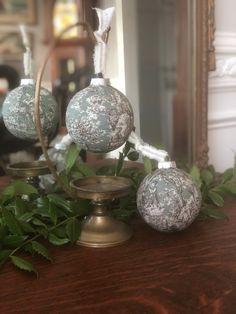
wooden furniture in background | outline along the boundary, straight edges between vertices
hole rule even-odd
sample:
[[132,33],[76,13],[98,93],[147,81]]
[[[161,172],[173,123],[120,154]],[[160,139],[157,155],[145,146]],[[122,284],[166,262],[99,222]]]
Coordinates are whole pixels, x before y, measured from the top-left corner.
[[[54,256],[54,261],[52,265],[36,256],[33,260],[40,273],[38,281],[34,276],[20,271],[8,264],[1,269],[0,304],[1,313],[39,313],[124,314],[173,314],[198,314],[221,313],[228,314],[235,313],[236,303],[236,222],[235,200],[229,200],[226,204],[224,209],[229,217],[228,221],[209,220],[205,221],[197,221],[185,231],[171,234],[159,233],[149,227],[138,218],[132,224],[134,231],[134,237],[124,245],[107,249],[94,249],[69,245],[62,247],[49,247]],[[1,179],[0,186],[6,183]]]

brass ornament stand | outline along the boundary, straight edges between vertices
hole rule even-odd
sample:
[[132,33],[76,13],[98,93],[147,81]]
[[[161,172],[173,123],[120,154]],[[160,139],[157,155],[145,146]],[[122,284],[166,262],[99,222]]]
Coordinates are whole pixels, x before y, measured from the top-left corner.
[[109,207],[111,207],[111,201],[116,198],[116,199],[127,195],[130,191],[131,187],[130,181],[126,178],[111,176],[95,176],[75,180],[71,182],[71,186],[75,191],[78,197],[86,199],[90,199],[94,209],[91,215],[85,218],[82,225],[82,230],[80,238],[77,242],[79,245],[97,248],[103,248],[117,246],[129,240],[132,235],[132,232],[129,226],[122,222],[115,219],[109,215]]
[[[128,240],[132,235],[131,229],[124,223],[116,220],[108,214],[108,209],[113,199],[127,195],[130,191],[131,185],[129,179],[118,177],[103,176],[89,177],[76,180],[71,183],[72,190],[64,185],[64,184],[57,173],[49,157],[45,143],[43,131],[41,126],[40,115],[40,92],[43,74],[48,61],[63,35],[72,28],[76,26],[84,26],[86,29],[90,38],[94,45],[96,44],[96,39],[92,30],[89,24],[81,22],[79,22],[64,30],[60,35],[51,45],[44,61],[38,72],[36,83],[35,98],[35,119],[37,132],[44,156],[49,169],[54,178],[68,196],[72,198],[76,198],[79,197],[91,200],[94,208],[94,210],[92,214],[84,220],[80,238],[76,243],[80,245],[99,248],[110,247],[121,244]],[[110,29],[110,27],[104,35],[104,40],[107,41]]]
[[8,174],[14,178],[25,178],[26,183],[32,184],[35,188],[39,188],[39,178],[37,177],[44,175],[49,174],[51,173],[47,164],[45,161],[34,161],[32,162],[23,162],[12,164],[7,166],[6,170]]

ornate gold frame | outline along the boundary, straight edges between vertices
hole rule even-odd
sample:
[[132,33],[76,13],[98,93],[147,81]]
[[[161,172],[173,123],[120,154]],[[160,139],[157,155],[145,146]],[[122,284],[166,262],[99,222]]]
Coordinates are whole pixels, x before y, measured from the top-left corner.
[[215,4],[214,0],[197,0],[196,3],[196,75],[196,83],[194,113],[194,126],[192,152],[193,162],[197,164],[202,168],[206,167],[208,163],[208,107],[207,103],[208,97],[208,70],[214,70],[215,66],[215,53],[213,45],[215,27],[214,16],[214,12]]
[[25,12],[22,14],[21,14],[18,12],[10,13],[4,12],[4,9],[2,14],[0,14],[0,19],[2,24],[12,24],[21,23],[28,24],[32,24],[36,22],[36,14],[35,16],[36,8],[35,9],[36,4],[35,1],[31,0],[24,0],[24,2],[27,8]]

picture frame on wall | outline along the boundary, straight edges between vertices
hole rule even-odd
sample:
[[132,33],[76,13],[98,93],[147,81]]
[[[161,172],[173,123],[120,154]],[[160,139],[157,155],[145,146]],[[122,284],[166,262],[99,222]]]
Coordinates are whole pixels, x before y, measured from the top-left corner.
[[35,9],[36,1],[34,0],[0,0],[0,24],[14,24],[19,23],[30,24],[34,24],[36,21]]
[[[22,38],[20,32],[10,32],[12,33],[4,32],[0,32],[0,56],[5,60],[18,60],[23,58],[23,54],[25,50],[25,49],[22,42]],[[33,51],[33,40],[32,35],[31,33],[29,37],[30,39],[32,49]]]

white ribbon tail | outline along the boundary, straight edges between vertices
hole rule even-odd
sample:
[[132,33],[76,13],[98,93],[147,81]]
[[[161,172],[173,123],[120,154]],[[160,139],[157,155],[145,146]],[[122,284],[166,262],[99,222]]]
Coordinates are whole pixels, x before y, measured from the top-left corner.
[[151,159],[155,160],[159,162],[163,162],[164,161],[169,157],[168,152],[164,151],[166,150],[161,150],[154,147],[146,143],[139,137],[133,132],[131,132],[130,137],[129,135],[128,141],[134,144],[136,150],[144,156],[145,156]]
[[32,55],[29,38],[26,31],[25,25],[22,24],[20,25],[19,26],[21,32],[22,40],[25,50],[23,58],[24,71],[25,75],[30,77],[31,79],[33,76],[32,58]]
[[113,15],[116,8],[112,7],[104,10],[96,8],[95,9],[98,16],[99,21],[99,25],[97,31],[94,32],[95,38],[96,36],[97,43],[94,50],[94,63],[95,73],[103,73],[104,75],[105,70],[106,54],[107,48],[107,44],[105,36],[108,31],[109,31]]

